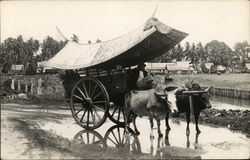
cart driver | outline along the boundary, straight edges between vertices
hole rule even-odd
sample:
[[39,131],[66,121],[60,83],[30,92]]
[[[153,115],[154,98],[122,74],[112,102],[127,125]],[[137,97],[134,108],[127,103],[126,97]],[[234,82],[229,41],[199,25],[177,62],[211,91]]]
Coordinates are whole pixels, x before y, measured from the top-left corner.
[[147,66],[143,63],[139,63],[138,66],[139,75],[136,83],[138,89],[141,90],[152,89],[153,87],[153,80],[154,82],[152,75],[148,73],[145,69],[145,66]]

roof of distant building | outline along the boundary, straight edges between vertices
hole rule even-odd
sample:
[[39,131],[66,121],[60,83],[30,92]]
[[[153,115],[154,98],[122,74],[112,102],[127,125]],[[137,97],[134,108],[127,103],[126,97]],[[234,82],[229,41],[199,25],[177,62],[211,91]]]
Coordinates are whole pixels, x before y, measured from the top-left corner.
[[24,65],[12,65],[11,69],[13,70],[20,71],[24,69]]

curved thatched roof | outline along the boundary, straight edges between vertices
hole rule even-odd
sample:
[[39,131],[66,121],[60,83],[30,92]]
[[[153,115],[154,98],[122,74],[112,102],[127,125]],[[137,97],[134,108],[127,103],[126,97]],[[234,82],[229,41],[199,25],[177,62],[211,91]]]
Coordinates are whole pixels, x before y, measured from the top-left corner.
[[155,18],[150,18],[145,25],[134,30],[124,35],[111,40],[99,43],[89,44],[81,44],[73,42],[68,42],[66,46],[47,62],[46,61],[45,66],[54,67],[52,68],[69,69],[91,68],[93,67],[100,68],[113,67],[117,65],[128,66],[132,66],[138,64],[139,62],[143,62],[151,60],[163,54],[172,48],[188,35],[187,34],[174,29],[162,23]]

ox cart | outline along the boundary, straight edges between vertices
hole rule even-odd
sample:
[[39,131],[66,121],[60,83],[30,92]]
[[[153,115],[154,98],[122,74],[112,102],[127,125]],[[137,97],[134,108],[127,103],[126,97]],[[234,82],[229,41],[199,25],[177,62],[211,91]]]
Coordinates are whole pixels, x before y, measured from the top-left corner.
[[123,116],[124,112],[124,94],[129,91],[136,88],[136,82],[139,72],[136,68],[132,68],[142,62],[146,62],[162,55],[171,49],[187,36],[187,34],[172,28],[164,24],[152,16],[143,26],[142,26],[124,35],[109,41],[91,44],[81,44],[69,41],[64,48],[44,64],[46,66],[65,70],[64,85],[72,114],[77,124],[86,129],[95,129],[101,126],[105,121],[107,117],[116,124],[124,124],[124,120]]

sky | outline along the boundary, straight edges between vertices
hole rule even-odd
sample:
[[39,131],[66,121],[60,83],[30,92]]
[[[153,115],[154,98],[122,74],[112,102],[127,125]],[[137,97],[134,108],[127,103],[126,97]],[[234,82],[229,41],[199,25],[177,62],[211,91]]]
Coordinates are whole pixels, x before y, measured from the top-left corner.
[[157,5],[158,7],[154,16],[169,26],[189,34],[189,36],[183,40],[182,44],[187,41],[196,43],[201,42],[204,44],[213,40],[223,41],[232,48],[236,42],[241,42],[245,40],[250,41],[250,1],[244,0],[226,1],[222,0],[212,1],[199,0],[177,1],[170,0],[152,1],[121,1],[114,1],[110,0],[106,1],[97,0],[91,1],[74,1],[64,0],[48,1],[30,0],[28,1],[0,1],[1,9],[0,13],[1,17],[1,42],[10,37],[16,38],[20,33],[25,39],[34,38],[40,41],[44,40],[48,35],[58,40],[63,40],[63,38],[56,29],[56,25],[68,39],[74,34],[78,35],[81,43],[87,43],[89,39],[94,42],[98,38],[104,41],[109,40],[126,33],[144,24],[149,17],[151,17]]

